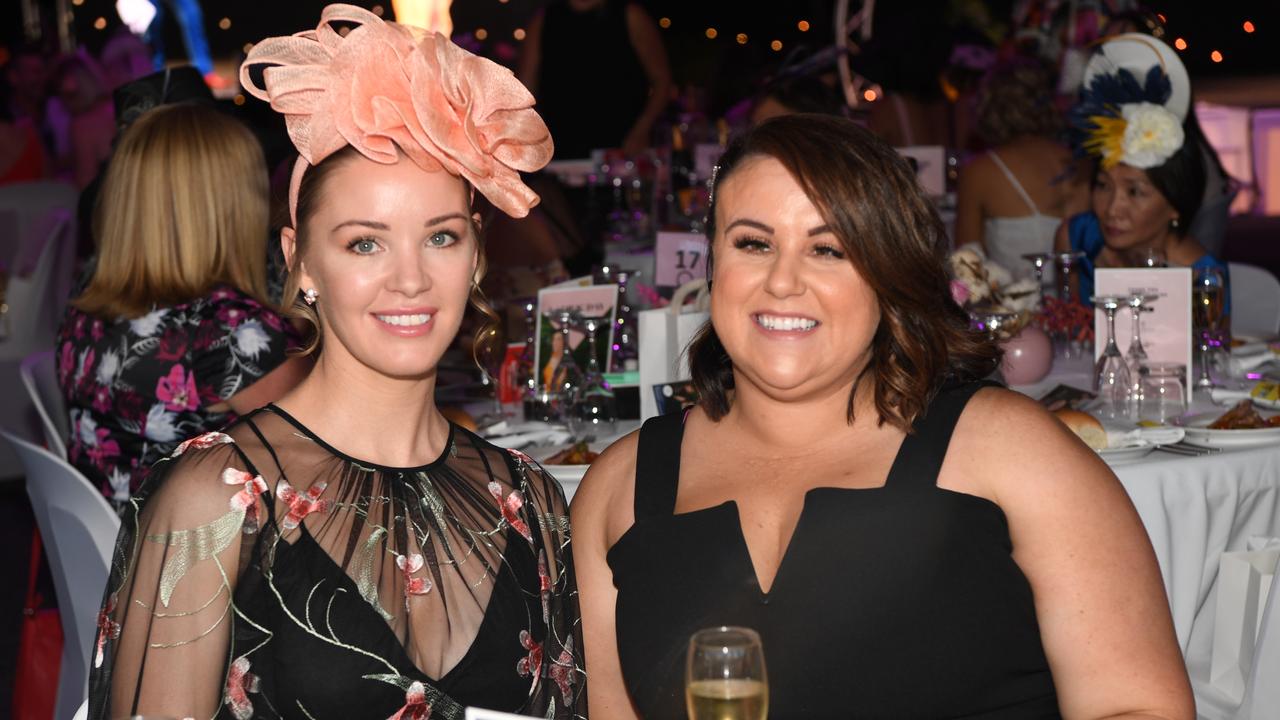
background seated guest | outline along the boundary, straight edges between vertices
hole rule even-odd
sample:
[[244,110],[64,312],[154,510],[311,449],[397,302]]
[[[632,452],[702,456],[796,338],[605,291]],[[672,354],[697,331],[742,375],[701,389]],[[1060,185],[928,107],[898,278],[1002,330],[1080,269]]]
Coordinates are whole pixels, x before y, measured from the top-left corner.
[[1192,698],[1151,544],[1124,490],[1105,464],[1038,404],[1019,394],[979,382],[999,361],[999,351],[950,298],[941,252],[945,229],[907,164],[892,148],[849,120],[798,114],[767,121],[733,143],[720,161],[708,226],[711,318],[689,349],[692,374],[702,400],[692,411],[654,418],[593,462],[573,502],[574,555],[581,593],[592,708],[606,717],[679,717],[683,707],[685,652],[691,633],[708,626],[743,625],[760,632],[768,668],[770,717],[1194,717]]
[[53,87],[61,104],[69,114],[66,135],[66,156],[60,161],[68,178],[79,188],[84,188],[96,177],[102,165],[111,155],[115,129],[114,112],[110,88],[97,62],[82,51],[64,59],[54,74]]
[[[490,314],[477,287],[485,265],[472,191],[511,215],[524,216],[539,200],[518,174],[539,169],[550,159],[552,143],[528,93],[509,71],[453,45],[446,37],[385,22],[361,7],[331,4],[314,32],[264,39],[251,50],[240,75],[247,92],[291,113],[290,135],[301,156],[291,177],[290,223],[280,234],[288,269],[287,298],[319,331],[315,369],[286,396],[218,433],[202,437],[159,464],[140,496],[127,507],[100,622],[103,631],[90,681],[90,718],[101,719],[133,716],[461,720],[470,705],[556,720],[587,717],[576,588],[570,564],[567,507],[561,487],[524,455],[499,448],[446,419],[434,401],[441,360],[469,310]],[[360,122],[362,109],[396,106],[407,112],[373,126]]]
[[1021,257],[1028,253],[1046,253],[1052,251],[1055,232],[1062,219],[1087,208],[1088,184],[1073,161],[1070,149],[1056,140],[1064,124],[1053,102],[1054,82],[1050,74],[1039,62],[1022,58],[996,68],[985,78],[977,106],[977,130],[989,150],[973,158],[961,171],[957,187],[956,245],[980,244],[989,259],[1018,276],[1028,275],[1032,267]]
[[[1150,71],[1143,73],[1120,67],[1098,75],[1084,88],[1072,114],[1073,139],[1079,155],[1090,157],[1094,163],[1091,210],[1071,217],[1060,226],[1055,237],[1055,250],[1084,252],[1081,271],[1073,276],[1081,301],[1087,304],[1094,291],[1093,271],[1096,267],[1177,266],[1197,268],[1218,267],[1226,278],[1227,264],[1210,254],[1188,232],[1205,192],[1206,170],[1191,109],[1173,107],[1174,87],[1180,75],[1164,72],[1162,63],[1179,62],[1173,51],[1152,36],[1133,35],[1148,47],[1166,49],[1158,59],[1153,53]],[[1183,88],[1182,97],[1190,97],[1190,88]],[[1111,42],[1125,42],[1125,35]],[[1106,54],[1106,43],[1098,53]]]
[[839,90],[815,75],[804,75],[772,81],[753,100],[750,112],[750,123],[754,125],[776,116],[797,113],[814,113],[840,115],[845,114],[845,104]]
[[155,462],[169,454],[181,440],[222,427],[236,416],[277,398],[303,376],[310,361],[285,357],[297,338],[293,328],[266,302],[264,268],[267,219],[266,170],[261,150],[251,133],[236,121],[203,105],[175,104],[145,113],[122,137],[102,186],[94,224],[100,251],[88,286],[72,303],[58,335],[58,373],[72,421],[69,461],[116,501],[126,500]]

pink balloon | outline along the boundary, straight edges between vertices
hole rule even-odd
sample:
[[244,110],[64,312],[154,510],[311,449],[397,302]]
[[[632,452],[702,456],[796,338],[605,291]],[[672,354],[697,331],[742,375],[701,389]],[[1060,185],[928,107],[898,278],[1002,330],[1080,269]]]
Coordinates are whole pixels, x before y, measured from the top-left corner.
[[1027,326],[1017,335],[1002,344],[1005,354],[1001,366],[1001,370],[1008,385],[1025,385],[1034,383],[1047,376],[1051,368],[1053,356],[1051,343],[1047,334],[1035,326]]

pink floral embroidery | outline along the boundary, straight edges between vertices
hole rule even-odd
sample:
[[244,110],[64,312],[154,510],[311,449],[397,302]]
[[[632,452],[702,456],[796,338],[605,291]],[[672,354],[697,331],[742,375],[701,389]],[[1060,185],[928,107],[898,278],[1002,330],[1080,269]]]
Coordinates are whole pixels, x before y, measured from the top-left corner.
[[519,450],[515,449],[508,449],[508,453],[517,459],[520,463],[531,466],[535,464],[533,458]]
[[521,519],[518,513],[523,506],[523,498],[518,490],[514,490],[503,499],[501,484],[492,480],[488,485],[488,489],[497,502],[506,522],[515,529],[528,541],[532,543],[533,539],[529,526]]
[[422,595],[428,593],[433,586],[429,578],[413,578],[413,574],[421,570],[424,564],[424,560],[421,554],[415,553],[407,556],[403,555],[396,555],[396,564],[402,573],[404,578],[406,599],[406,609],[409,610],[409,600],[412,595]]
[[575,679],[574,674],[575,670],[573,654],[573,637],[569,636],[566,640],[564,647],[558,658],[552,662],[547,671],[547,676],[558,685],[565,705],[570,705],[572,689]]
[[532,677],[530,695],[534,692],[539,684],[543,659],[543,652],[542,645],[534,640],[527,630],[522,630],[519,635],[520,644],[528,651],[528,655],[519,660],[516,667],[518,674],[522,677]]
[[240,485],[244,487],[232,497],[229,503],[232,510],[245,510],[245,521],[243,527],[244,533],[251,534],[259,528],[257,497],[267,491],[267,485],[263,478],[234,468],[225,468],[222,475],[222,481],[228,485]]
[[181,365],[175,364],[171,369],[168,376],[160,378],[156,387],[156,398],[165,403],[166,409],[177,411],[187,411],[196,410],[199,406],[199,399],[196,386],[194,373],[187,373]]
[[191,438],[180,443],[170,456],[176,458],[181,455],[189,449],[206,449],[221,444],[228,444],[234,442],[230,436],[220,432],[209,432]]
[[424,684],[416,681],[411,684],[406,692],[406,701],[404,706],[387,720],[428,720],[432,712],[431,705],[427,702]]
[[100,610],[97,620],[97,625],[99,632],[97,640],[94,667],[100,668],[104,660],[104,648],[107,641],[117,639],[121,631],[121,625],[111,619],[116,608],[117,602],[117,593],[111,593],[108,598],[105,607]]
[[328,511],[332,504],[330,500],[320,498],[328,484],[323,482],[314,483],[305,493],[300,493],[285,480],[281,479],[278,484],[277,496],[289,506],[289,511],[282,523],[282,527],[286,530],[296,529],[305,517],[313,513]]
[[248,693],[258,693],[260,688],[260,682],[257,676],[249,672],[251,664],[247,657],[242,656],[234,661],[229,670],[226,683],[225,703],[229,706],[232,714],[237,720],[249,720],[253,715],[253,705],[248,697]]

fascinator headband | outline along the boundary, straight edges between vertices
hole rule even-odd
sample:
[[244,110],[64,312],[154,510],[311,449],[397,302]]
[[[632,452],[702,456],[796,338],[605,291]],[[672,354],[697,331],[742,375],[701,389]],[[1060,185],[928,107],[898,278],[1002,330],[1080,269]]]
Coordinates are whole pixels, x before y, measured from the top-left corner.
[[1078,155],[1091,155],[1099,158],[1103,168],[1109,169],[1120,163],[1144,169],[1161,166],[1182,147],[1185,140],[1183,121],[1189,107],[1190,88],[1185,68],[1172,50],[1157,39],[1140,34],[1125,34],[1104,42],[1089,64],[1079,100],[1070,115],[1072,142]]
[[[440,34],[384,21],[371,12],[351,5],[337,4],[326,6],[316,29],[285,37],[272,37],[255,44],[240,69],[241,82],[247,91],[285,116],[287,130],[300,155],[291,179],[289,197],[291,218],[295,227],[298,192],[304,170],[349,145],[373,162],[396,163],[401,152],[425,171],[443,170],[463,178],[501,210],[517,218],[525,216],[540,199],[520,178],[519,172],[539,170],[552,158],[553,144],[544,122],[533,109],[535,99],[509,70],[465,51]],[[354,26],[345,36],[332,26],[335,22]],[[258,65],[265,66],[259,85],[251,71]]]

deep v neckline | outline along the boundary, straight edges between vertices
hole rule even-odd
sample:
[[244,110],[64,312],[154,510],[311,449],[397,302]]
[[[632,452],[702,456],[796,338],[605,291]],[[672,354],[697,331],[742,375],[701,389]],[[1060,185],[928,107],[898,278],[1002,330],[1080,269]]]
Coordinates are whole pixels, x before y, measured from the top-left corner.
[[[915,436],[907,433],[903,438],[882,485],[857,488],[848,488],[829,486],[816,486],[805,491],[801,509],[795,519],[768,588],[764,587],[743,526],[741,507],[735,499],[729,499],[718,505],[681,512],[672,511],[673,517],[685,517],[713,511],[726,510],[732,511],[738,547],[762,603],[767,604],[775,595],[802,532],[805,528],[811,502],[815,494],[828,492],[841,493],[882,493],[889,489],[904,462],[904,451]],[[681,473],[686,417],[680,421],[676,446],[678,450],[674,462],[676,484],[674,502],[678,502]]]

